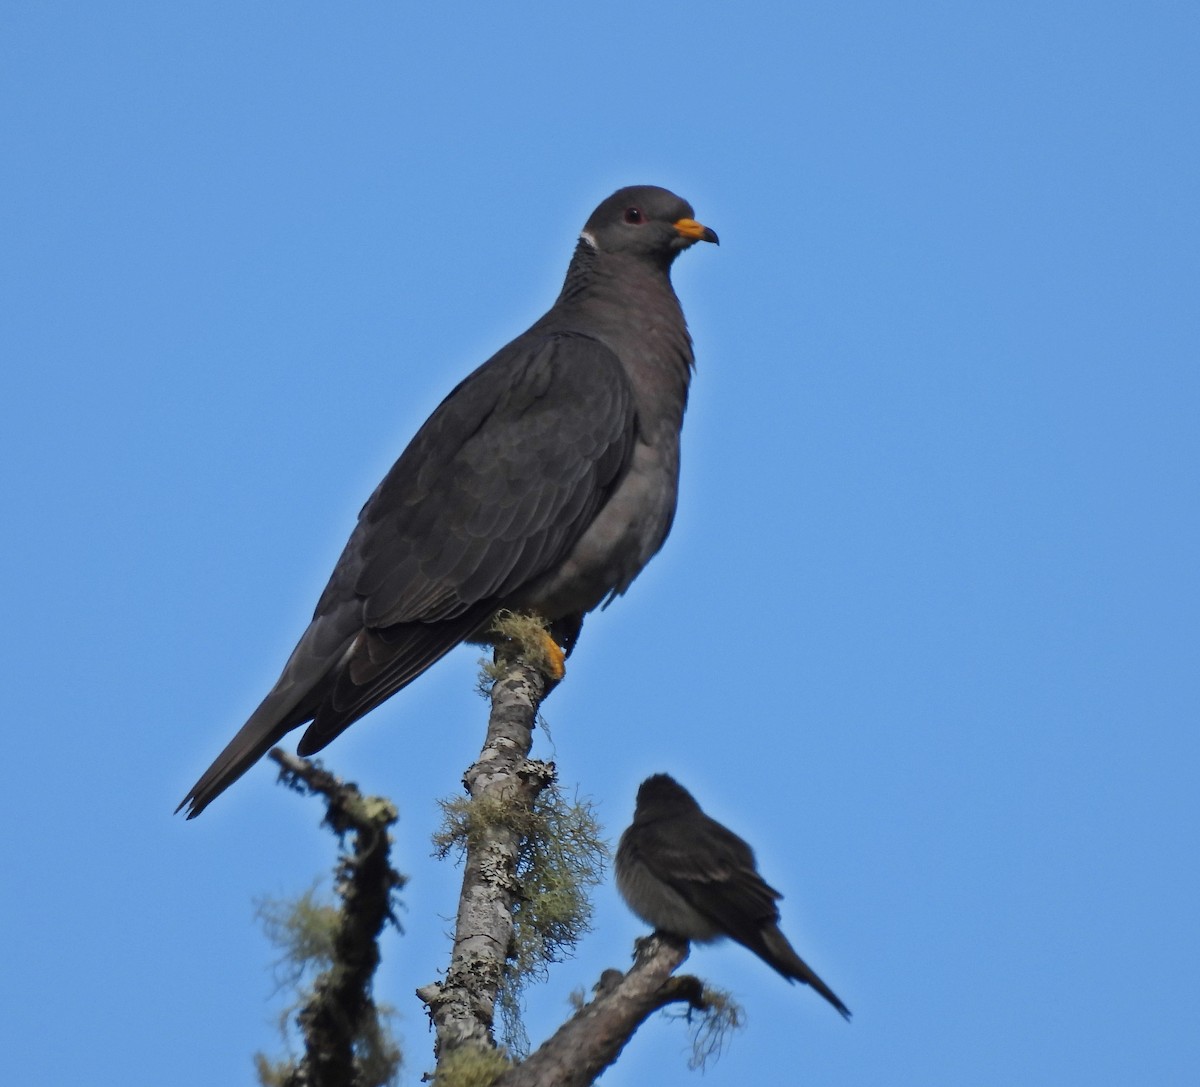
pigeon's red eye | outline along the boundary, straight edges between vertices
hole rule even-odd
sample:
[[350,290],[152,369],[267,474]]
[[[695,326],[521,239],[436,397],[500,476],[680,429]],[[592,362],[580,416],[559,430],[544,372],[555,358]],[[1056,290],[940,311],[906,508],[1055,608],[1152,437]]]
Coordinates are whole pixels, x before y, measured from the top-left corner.
[[629,207],[624,213],[624,221],[631,224],[640,224],[644,222],[644,216],[640,209],[633,207]]

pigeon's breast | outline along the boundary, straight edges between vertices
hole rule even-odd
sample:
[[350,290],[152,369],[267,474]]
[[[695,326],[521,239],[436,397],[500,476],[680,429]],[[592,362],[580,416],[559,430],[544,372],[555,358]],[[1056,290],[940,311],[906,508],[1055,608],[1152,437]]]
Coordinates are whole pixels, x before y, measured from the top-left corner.
[[628,261],[595,268],[585,291],[569,305],[556,307],[554,325],[602,343],[619,359],[628,380],[636,414],[636,436],[628,470],[559,564],[522,590],[505,607],[535,609],[551,621],[591,610],[624,592],[665,541],[674,518],[678,489],[681,429],[692,369],[691,343],[679,305],[666,276]]
[[553,620],[590,611],[607,599],[623,593],[665,541],[673,519],[678,487],[679,458],[677,433],[673,440],[653,445],[639,439],[634,446],[629,470],[561,563],[521,592],[511,606],[536,610],[548,619]]

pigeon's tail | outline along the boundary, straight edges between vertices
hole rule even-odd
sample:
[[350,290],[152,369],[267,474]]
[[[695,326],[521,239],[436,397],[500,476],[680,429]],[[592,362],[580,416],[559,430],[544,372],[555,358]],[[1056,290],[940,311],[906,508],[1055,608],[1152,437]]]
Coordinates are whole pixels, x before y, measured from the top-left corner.
[[761,931],[762,947],[756,950],[772,967],[789,980],[796,980],[811,986],[831,1004],[846,1020],[850,1020],[851,1012],[836,995],[808,965],[798,956],[777,925],[770,925]]
[[352,607],[344,607],[315,618],[292,653],[277,683],[176,809],[176,813],[187,806],[187,819],[193,819],[289,732],[314,716],[314,708],[331,672],[336,673],[346,662],[354,649],[357,618]]
[[276,685],[175,810],[187,809],[187,819],[194,818],[290,731],[312,720],[296,751],[306,757],[322,749],[352,723],[418,676],[474,632],[495,609],[492,603],[463,612],[461,616],[435,624],[399,624],[390,631],[345,630],[359,621],[353,610],[345,609],[317,618],[306,631]]
[[271,692],[192,788],[176,810],[176,814],[186,806],[188,819],[195,818],[217,797],[237,780],[294,726],[287,719],[287,715],[293,708],[294,699],[282,699],[279,690]]

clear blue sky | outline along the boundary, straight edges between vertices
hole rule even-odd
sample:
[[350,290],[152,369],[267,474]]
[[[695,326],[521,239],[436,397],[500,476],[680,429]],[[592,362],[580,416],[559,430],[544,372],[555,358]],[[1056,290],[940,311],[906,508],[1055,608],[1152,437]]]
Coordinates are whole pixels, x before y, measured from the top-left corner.
[[[738,948],[696,950],[689,967],[742,999],[749,1023],[703,1083],[1122,1085],[1200,1083],[1197,478],[1200,449],[1200,8],[1188,3],[861,3],[524,5],[44,3],[7,5],[0,43],[0,241],[6,699],[0,1043],[13,1084],[249,1083],[254,1049],[273,1050],[271,952],[251,917],[254,898],[303,890],[332,860],[315,805],[282,791],[264,765],[190,825],[170,811],[263,695],[302,629],[363,500],[443,393],[551,303],[583,219],[615,187],[647,181],[676,189],[723,240],[681,258],[675,278],[698,348],[679,515],[668,545],[626,597],[590,621],[534,749],[595,803],[615,840],[644,775],[668,769],[757,847],[794,944],[856,1012],[852,1026]],[[330,767],[400,802],[396,863],[409,874],[403,936],[389,936],[379,994],[400,1007],[411,1085],[429,1065],[430,1039],[414,991],[445,965],[459,873],[428,858],[437,797],[451,794],[481,741],[485,706],[473,695],[478,649],[461,649],[329,749]],[[626,958],[641,928],[607,884],[597,895],[597,928],[529,1002],[535,1042],[565,1015],[567,995]],[[656,1018],[603,1082],[687,1084],[685,1026]]]

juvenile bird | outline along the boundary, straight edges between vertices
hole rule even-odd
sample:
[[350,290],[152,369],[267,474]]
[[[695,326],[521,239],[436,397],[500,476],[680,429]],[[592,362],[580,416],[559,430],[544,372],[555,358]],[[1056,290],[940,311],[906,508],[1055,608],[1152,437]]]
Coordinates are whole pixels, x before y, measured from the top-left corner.
[[790,981],[800,981],[811,986],[848,1020],[851,1011],[796,953],[779,928],[778,893],[760,877],[752,848],[740,837],[704,813],[692,795],[669,775],[656,773],[639,786],[633,822],[620,838],[615,865],[618,890],[633,912],[656,929],[692,941],[707,942],[728,936],[751,951]]

